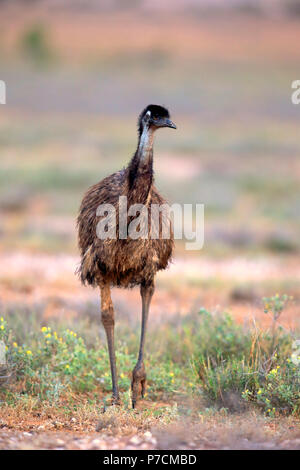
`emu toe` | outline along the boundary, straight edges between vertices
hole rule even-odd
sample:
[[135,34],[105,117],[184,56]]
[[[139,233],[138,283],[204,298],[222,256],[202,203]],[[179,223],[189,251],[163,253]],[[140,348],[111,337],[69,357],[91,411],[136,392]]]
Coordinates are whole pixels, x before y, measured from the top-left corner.
[[121,401],[119,396],[116,396],[112,395],[112,396],[109,400],[104,403],[102,410],[103,413],[105,413],[108,407],[113,406],[119,406],[121,405]]
[[145,394],[146,388],[146,375],[145,371],[144,364],[143,364],[136,366],[132,374],[131,391],[132,389],[132,408],[134,409],[136,406],[137,401],[139,393],[140,390],[141,392],[141,396],[143,399]]

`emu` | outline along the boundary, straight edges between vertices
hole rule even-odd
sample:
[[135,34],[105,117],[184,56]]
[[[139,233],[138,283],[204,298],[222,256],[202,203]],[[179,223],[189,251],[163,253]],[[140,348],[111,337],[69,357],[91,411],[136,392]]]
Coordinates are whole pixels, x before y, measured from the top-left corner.
[[[99,218],[96,213],[100,204],[112,204],[119,215],[118,201],[120,196],[127,196],[128,207],[134,204],[142,204],[146,207],[147,215],[151,212],[151,204],[165,204],[166,202],[154,186],[153,165],[153,143],[155,131],[160,128],[167,127],[176,129],[175,125],[171,120],[167,109],[158,105],[148,105],[141,113],[138,120],[138,145],[136,151],[127,167],[105,178],[90,188],[83,197],[77,221],[79,246],[81,257],[78,273],[83,284],[88,284],[100,288],[101,296],[101,318],[106,334],[108,346],[112,381],[112,404],[119,404],[119,395],[114,340],[114,310],[111,298],[111,287],[117,286],[127,288],[139,285],[142,302],[142,315],[140,345],[138,359],[132,374],[131,388],[132,392],[132,407],[135,408],[140,390],[143,399],[146,388],[146,373],[144,363],[144,347],[147,322],[150,304],[154,291],[154,280],[156,272],[167,267],[172,256],[174,242],[172,228],[168,239],[162,237],[162,219],[159,213],[159,219],[158,236],[153,239],[150,235],[151,230],[150,217],[148,217],[148,238],[132,239],[128,237],[124,239],[119,238],[119,220],[116,216],[117,237],[101,239],[95,234]],[[132,218],[127,217],[128,225]]]

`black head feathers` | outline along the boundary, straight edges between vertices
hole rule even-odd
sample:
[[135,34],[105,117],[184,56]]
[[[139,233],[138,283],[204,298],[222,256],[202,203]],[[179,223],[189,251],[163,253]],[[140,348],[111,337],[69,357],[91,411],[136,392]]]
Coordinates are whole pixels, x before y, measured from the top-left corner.
[[142,121],[146,113],[150,112],[150,118],[153,119],[161,119],[165,118],[169,119],[170,117],[169,111],[164,107],[159,105],[151,104],[150,104],[143,110],[139,116],[138,121],[138,128],[140,135],[142,132]]

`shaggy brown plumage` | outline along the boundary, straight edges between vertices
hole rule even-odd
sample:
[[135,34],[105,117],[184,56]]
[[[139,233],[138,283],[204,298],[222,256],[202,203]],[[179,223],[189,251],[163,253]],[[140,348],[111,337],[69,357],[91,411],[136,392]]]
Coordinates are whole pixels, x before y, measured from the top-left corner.
[[[151,291],[149,303],[154,289],[154,277],[157,271],[166,268],[171,258],[174,244],[172,230],[170,239],[162,239],[162,218],[160,213],[159,222],[160,227],[154,227],[160,237],[152,240],[151,214],[150,205],[155,204],[161,205],[166,202],[158,192],[153,183],[153,140],[155,130],[161,127],[176,127],[169,118],[169,113],[165,108],[155,105],[150,105],[140,114],[138,123],[139,135],[138,147],[127,168],[121,170],[107,177],[90,188],[85,195],[82,201],[77,222],[81,257],[81,262],[78,271],[82,282],[95,286],[100,286],[102,298],[106,297],[102,306],[102,318],[112,316],[107,315],[107,311],[113,311],[109,290],[110,286],[131,287],[141,284],[141,292],[144,306],[144,300]],[[119,196],[127,196],[128,208],[134,204],[142,204],[147,207],[148,215],[148,237],[135,239],[119,239]],[[96,214],[99,204],[113,204],[116,210],[116,239],[108,239],[102,240],[97,237],[96,229],[100,219]],[[118,399],[117,385],[114,377],[116,373],[115,364],[112,364],[113,388],[114,399]],[[115,361],[113,347],[109,343],[111,363]],[[138,369],[143,369],[142,353]],[[143,373],[144,380],[136,381],[142,383],[142,388],[145,381],[145,373]],[[142,344],[145,333],[142,328]],[[127,224],[131,221],[133,217],[128,217]],[[104,320],[104,327],[110,331],[110,325],[106,328]],[[145,314],[147,318],[149,304]]]

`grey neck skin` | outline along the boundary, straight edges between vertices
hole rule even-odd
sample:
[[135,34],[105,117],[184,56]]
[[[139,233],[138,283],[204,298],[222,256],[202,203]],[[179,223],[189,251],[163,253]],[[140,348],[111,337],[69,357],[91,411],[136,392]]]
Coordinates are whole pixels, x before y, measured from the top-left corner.
[[[133,157],[128,166],[128,173],[129,191],[140,182],[143,187],[143,193],[149,191],[152,183],[153,177],[153,151],[154,129],[150,127],[146,122],[140,135],[137,149]],[[149,180],[145,184],[145,180],[141,181],[140,178],[145,175],[149,175]]]
[[141,166],[145,166],[145,165],[149,164],[150,160],[152,160],[152,153],[154,137],[154,129],[146,124],[143,129],[142,133],[140,137],[138,148],[138,154]]

